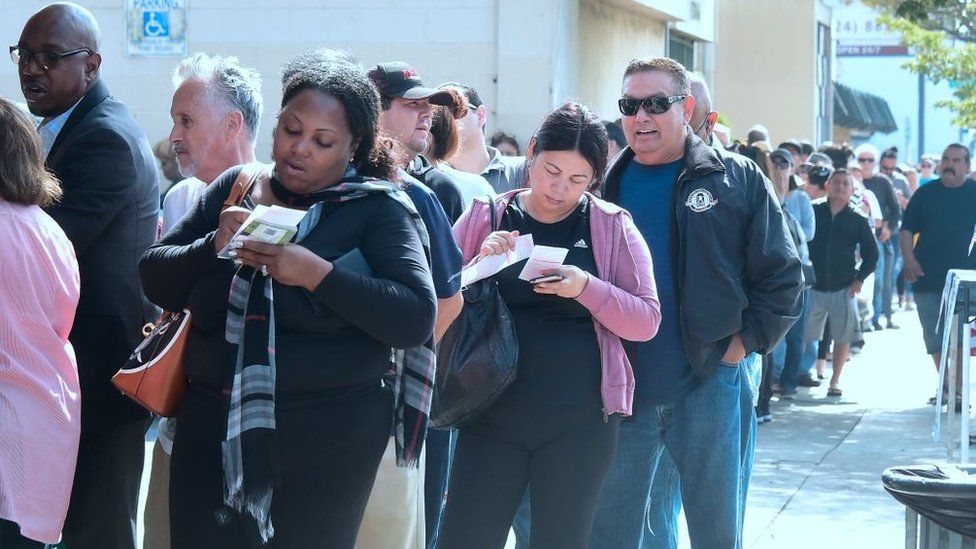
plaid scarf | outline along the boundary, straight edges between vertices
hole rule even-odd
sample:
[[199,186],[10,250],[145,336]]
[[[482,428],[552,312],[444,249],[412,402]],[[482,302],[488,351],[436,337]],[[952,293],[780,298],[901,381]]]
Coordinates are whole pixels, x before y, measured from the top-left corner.
[[[227,505],[254,518],[262,541],[266,543],[275,534],[269,511],[277,472],[274,452],[275,412],[275,332],[272,278],[244,264],[234,275],[231,285],[225,335],[227,342],[239,345],[230,396],[226,436],[222,446],[225,487],[224,501]],[[391,349],[390,373],[393,378],[397,466],[416,468],[423,446],[432,396],[435,360],[432,336],[424,345],[410,349]],[[412,201],[398,186],[390,182],[360,177],[351,166],[340,183],[314,195],[316,200],[300,223],[294,242],[299,244],[319,222],[324,202],[345,202],[379,193],[389,195],[407,210],[421,239],[426,257],[430,262],[430,246],[427,230]]]

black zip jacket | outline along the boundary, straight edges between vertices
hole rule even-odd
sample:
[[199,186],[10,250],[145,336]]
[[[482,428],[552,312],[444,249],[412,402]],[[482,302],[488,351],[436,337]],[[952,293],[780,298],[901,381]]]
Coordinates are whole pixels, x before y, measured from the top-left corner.
[[[816,281],[812,289],[822,292],[833,292],[848,288],[855,279],[863,282],[875,269],[879,255],[877,244],[868,220],[866,216],[849,204],[835,216],[831,212],[827,198],[822,198],[813,203],[817,231],[814,239],[809,242],[809,253],[814,266]],[[856,268],[856,249],[859,244],[862,262],[860,268]]]
[[[711,148],[686,128],[684,166],[677,178],[672,224],[674,246],[671,251],[675,265],[682,337],[687,358],[699,379],[706,380],[713,374],[734,335],[739,333],[747,352],[763,354],[772,350],[800,315],[803,278],[799,257],[770,183],[754,163],[741,156]],[[619,203],[621,175],[635,155],[628,146],[614,159],[601,189],[603,197],[613,203]]]

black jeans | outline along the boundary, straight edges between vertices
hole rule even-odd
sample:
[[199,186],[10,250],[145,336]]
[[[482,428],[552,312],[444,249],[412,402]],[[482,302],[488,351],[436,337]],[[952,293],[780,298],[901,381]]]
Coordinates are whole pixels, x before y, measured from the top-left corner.
[[146,431],[149,425],[149,419],[140,419],[100,431],[81,434],[78,458],[69,507],[63,531],[64,544],[72,549],[134,549],[136,545],[136,522],[139,493],[144,461]]
[[[275,534],[265,548],[352,549],[383,453],[390,438],[392,417],[392,393],[377,383],[328,395],[283,395],[276,399],[276,442],[278,477],[270,512]],[[256,526],[223,504],[223,481],[221,444],[226,430],[227,399],[223,395],[191,384],[180,411],[171,464],[170,504],[172,549],[240,549],[257,546]]]
[[762,356],[762,370],[757,409],[757,415],[769,415],[770,412],[769,407],[773,391],[772,387],[773,383],[772,381],[774,370],[774,361],[772,352]]
[[583,549],[587,546],[598,499],[616,448],[619,429],[619,416],[612,416],[605,422],[600,410],[537,410],[525,409],[526,413],[487,418],[460,430],[451,475],[447,500],[437,549],[500,549],[504,546],[515,514],[527,486],[531,492],[531,549]]
[[29,539],[21,535],[19,525],[8,520],[0,519],[0,549],[43,549],[46,544],[33,540]]

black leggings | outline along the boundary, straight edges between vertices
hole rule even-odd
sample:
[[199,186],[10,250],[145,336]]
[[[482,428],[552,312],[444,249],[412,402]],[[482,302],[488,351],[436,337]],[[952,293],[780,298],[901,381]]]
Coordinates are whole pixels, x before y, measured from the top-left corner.
[[29,539],[21,535],[19,525],[11,521],[0,519],[0,549],[43,549],[46,544]]
[[523,409],[523,413],[487,418],[460,430],[448,491],[447,501],[437,549],[500,549],[504,547],[513,518],[528,485],[531,493],[531,532],[530,545],[532,549],[583,549],[587,546],[598,499],[616,448],[619,428],[619,416],[611,416],[606,423],[600,410],[551,410],[533,411],[534,406]]
[[[276,532],[266,548],[352,549],[382,456],[390,438],[392,414],[392,394],[377,383],[372,386],[352,389],[338,395],[279,396],[276,402],[276,435],[279,477],[273,496],[270,515]],[[225,434],[226,418],[226,397],[191,385],[179,412],[179,423],[172,456],[170,493],[171,545],[173,549],[239,549],[256,546],[256,527],[252,521],[242,519],[222,503],[223,483],[221,460],[221,442]]]

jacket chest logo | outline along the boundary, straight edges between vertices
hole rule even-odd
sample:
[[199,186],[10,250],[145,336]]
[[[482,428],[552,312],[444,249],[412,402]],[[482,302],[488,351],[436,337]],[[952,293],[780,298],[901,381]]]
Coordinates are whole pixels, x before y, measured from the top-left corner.
[[685,205],[694,212],[701,213],[710,209],[718,203],[718,201],[707,189],[699,188],[690,193],[686,202]]

